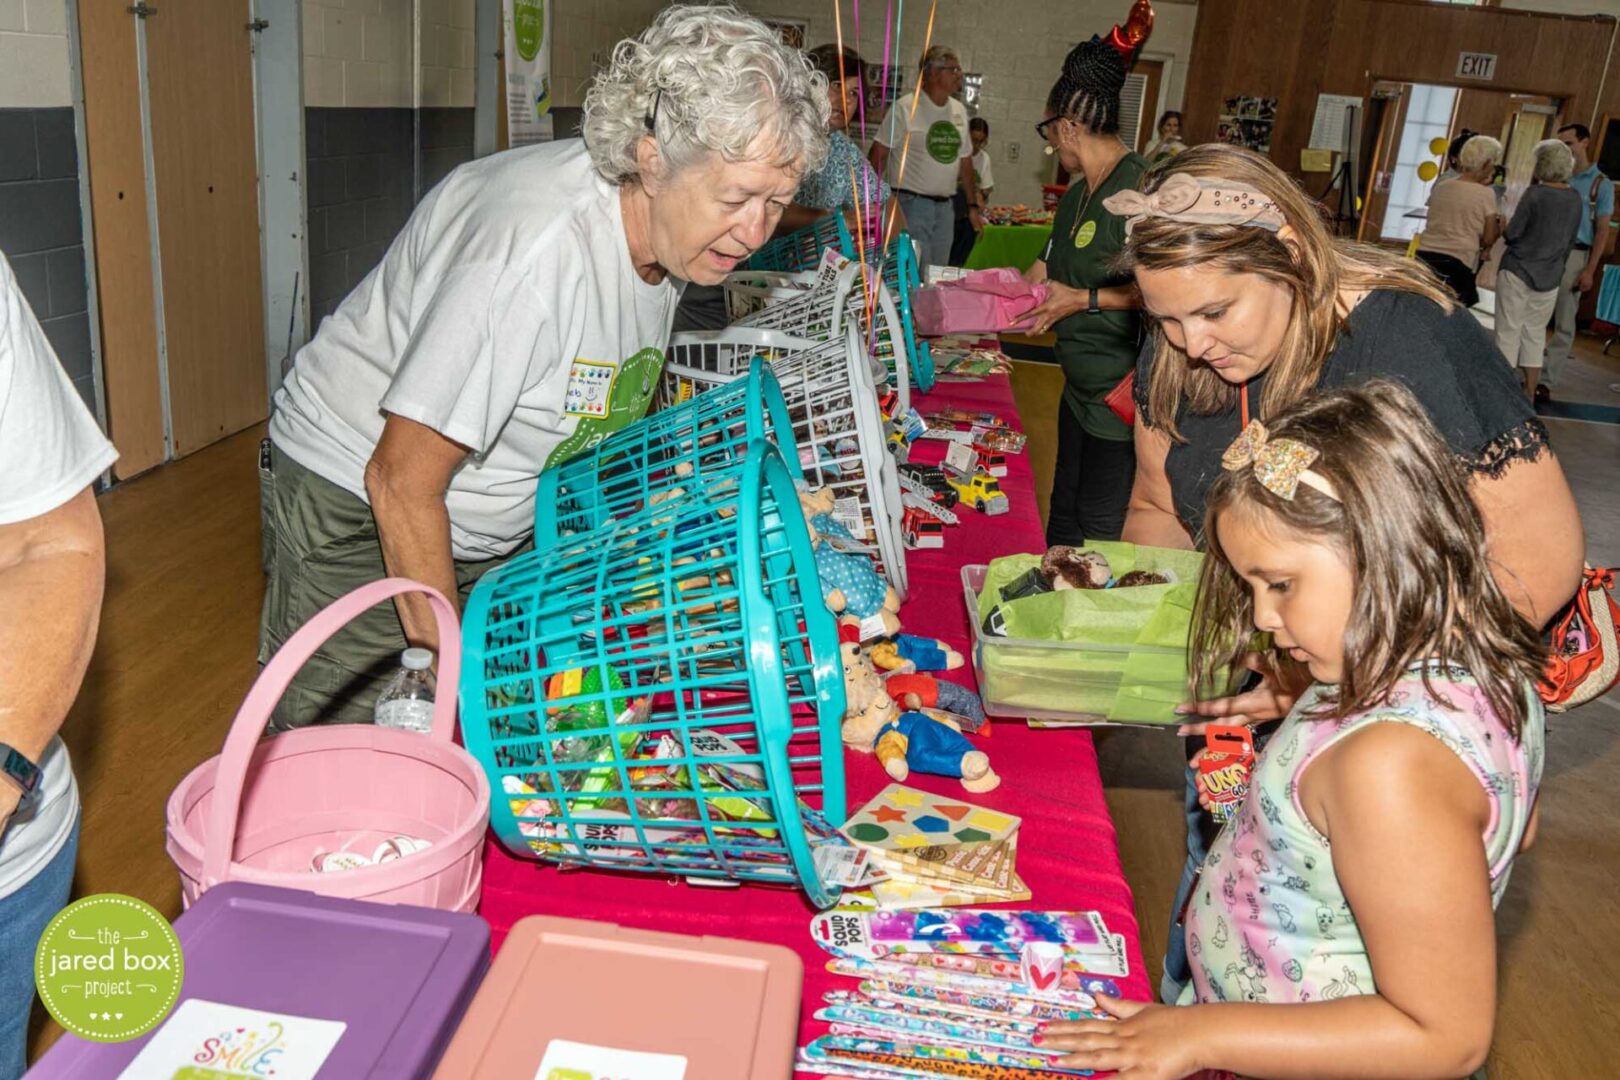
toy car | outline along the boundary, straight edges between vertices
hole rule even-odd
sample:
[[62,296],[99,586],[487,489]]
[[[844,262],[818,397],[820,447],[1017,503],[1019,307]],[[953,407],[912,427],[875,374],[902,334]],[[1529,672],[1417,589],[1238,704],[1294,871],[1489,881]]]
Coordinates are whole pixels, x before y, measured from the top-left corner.
[[979,457],[979,467],[993,476],[999,478],[1007,476],[1007,466],[1004,454],[983,444],[975,442],[973,446]]
[[957,491],[962,503],[973,507],[980,512],[992,516],[1007,513],[1010,507],[1007,497],[1001,490],[996,479],[986,472],[980,471],[968,474],[947,467],[943,470],[946,481]]
[[942,548],[944,544],[944,524],[940,519],[925,511],[909,506],[904,511],[902,522],[902,537],[907,548]]
[[957,505],[960,499],[959,493],[947,480],[942,470],[938,468],[919,464],[907,464],[900,467],[900,474],[928,488],[934,500],[946,509],[950,509]]

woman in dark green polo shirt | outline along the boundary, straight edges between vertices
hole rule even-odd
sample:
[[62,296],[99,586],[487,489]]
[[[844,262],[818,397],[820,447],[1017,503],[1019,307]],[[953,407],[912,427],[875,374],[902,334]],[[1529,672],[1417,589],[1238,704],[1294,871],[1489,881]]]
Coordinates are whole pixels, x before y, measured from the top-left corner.
[[1051,296],[1033,312],[1035,334],[1056,331],[1056,355],[1064,370],[1066,383],[1058,415],[1058,449],[1046,536],[1048,544],[1081,544],[1088,540],[1120,538],[1136,465],[1131,430],[1103,400],[1133,369],[1141,337],[1139,299],[1129,274],[1118,273],[1112,265],[1125,243],[1124,221],[1102,205],[1109,194],[1138,187],[1148,163],[1119,139],[1120,94],[1128,69],[1127,59],[1107,40],[1095,37],[1071,51],[1047,101],[1046,118],[1036,127],[1074,181],[1058,207],[1046,253],[1025,273],[1028,280],[1049,284]]

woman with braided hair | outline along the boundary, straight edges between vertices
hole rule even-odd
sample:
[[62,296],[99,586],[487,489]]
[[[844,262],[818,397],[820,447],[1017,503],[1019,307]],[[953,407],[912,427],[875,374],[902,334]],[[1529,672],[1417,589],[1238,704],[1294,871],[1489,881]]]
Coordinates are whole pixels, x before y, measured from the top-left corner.
[[1124,220],[1103,207],[1109,194],[1137,188],[1148,163],[1119,140],[1120,94],[1134,49],[1123,50],[1110,39],[1095,37],[1072,50],[1047,100],[1045,119],[1035,128],[1075,180],[1056,210],[1051,238],[1042,258],[1025,273],[1030,282],[1046,282],[1052,292],[1032,313],[1035,334],[1056,331],[1056,356],[1063,368],[1066,384],[1058,412],[1058,448],[1046,535],[1048,545],[1081,545],[1093,539],[1119,539],[1123,527],[1135,466],[1131,428],[1103,400],[1133,368],[1140,338],[1139,298],[1128,273],[1119,273],[1113,265],[1125,242]]

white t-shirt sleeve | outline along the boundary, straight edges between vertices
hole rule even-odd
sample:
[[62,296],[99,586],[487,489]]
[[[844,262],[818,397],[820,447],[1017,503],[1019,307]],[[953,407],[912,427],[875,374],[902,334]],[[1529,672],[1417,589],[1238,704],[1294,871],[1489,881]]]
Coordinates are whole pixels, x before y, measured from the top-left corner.
[[896,123],[903,123],[906,115],[899,102],[890,103],[874,136],[874,143],[891,149],[902,144],[905,132],[903,127],[897,131],[893,128]]
[[479,454],[488,453],[516,409],[523,390],[544,375],[560,356],[554,319],[541,295],[544,290],[526,274],[514,273],[507,264],[477,263],[457,267],[440,282],[405,348],[389,388],[380,404],[384,411],[420,423]]
[[71,383],[22,294],[8,263],[0,256],[0,524],[11,524],[39,516],[61,507],[96,479],[118,456]]
[[987,151],[983,151],[976,157],[977,183],[981,190],[987,190],[994,187],[991,159]]
[[957,127],[961,138],[961,147],[958,159],[964,158],[971,159],[975,152],[972,145],[970,127],[966,107],[958,99],[950,99],[951,118]]

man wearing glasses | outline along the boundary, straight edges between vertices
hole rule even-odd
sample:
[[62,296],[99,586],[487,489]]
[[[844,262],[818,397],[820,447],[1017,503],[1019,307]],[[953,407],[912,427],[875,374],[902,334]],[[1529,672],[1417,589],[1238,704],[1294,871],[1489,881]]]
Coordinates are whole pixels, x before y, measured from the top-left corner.
[[888,108],[870,150],[870,161],[896,193],[913,239],[919,244],[923,261],[932,266],[949,265],[954,226],[952,200],[959,182],[971,207],[970,216],[975,232],[984,227],[972,165],[973,150],[966,107],[956,96],[962,85],[962,66],[954,51],[945,46],[931,46],[920,63],[921,95],[903,94]]

